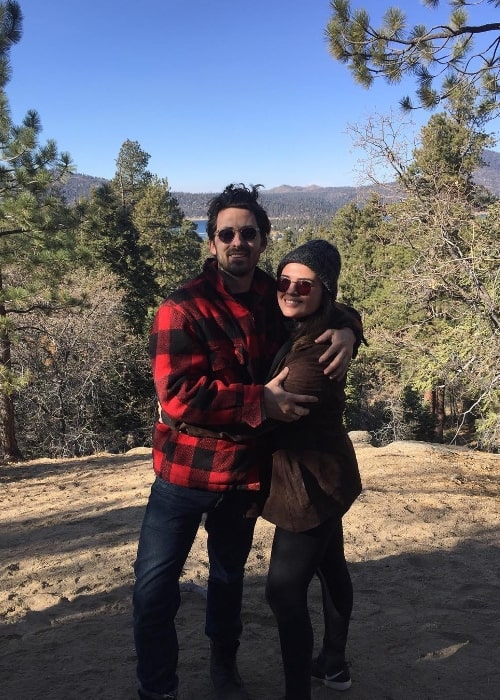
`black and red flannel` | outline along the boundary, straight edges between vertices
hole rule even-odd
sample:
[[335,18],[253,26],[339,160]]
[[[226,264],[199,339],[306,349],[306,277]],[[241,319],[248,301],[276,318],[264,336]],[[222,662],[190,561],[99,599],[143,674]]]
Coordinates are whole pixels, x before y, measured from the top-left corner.
[[[284,338],[283,321],[277,304],[275,281],[263,271],[256,269],[251,289],[251,311],[227,292],[214,260],[208,259],[200,275],[172,294],[158,309],[151,332],[150,349],[153,377],[163,419],[156,423],[153,438],[153,463],[155,472],[165,480],[182,486],[218,491],[237,488],[259,489],[259,459],[257,438],[251,437],[251,429],[260,426],[264,420],[263,384],[272,361]],[[225,431],[249,435],[237,441],[224,437]]]

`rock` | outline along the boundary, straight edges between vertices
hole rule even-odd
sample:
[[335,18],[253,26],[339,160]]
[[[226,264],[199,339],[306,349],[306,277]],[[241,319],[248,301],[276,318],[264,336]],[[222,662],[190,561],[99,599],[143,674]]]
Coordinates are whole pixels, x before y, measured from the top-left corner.
[[361,445],[359,444],[372,445],[372,437],[369,431],[356,430],[358,431],[350,431],[348,434],[353,444]]

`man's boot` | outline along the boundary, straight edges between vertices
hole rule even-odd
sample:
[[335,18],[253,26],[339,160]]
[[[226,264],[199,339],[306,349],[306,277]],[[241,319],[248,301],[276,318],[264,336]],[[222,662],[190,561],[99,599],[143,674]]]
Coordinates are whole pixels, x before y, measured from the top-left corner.
[[249,697],[243,686],[243,682],[239,674],[236,661],[236,656],[239,642],[229,647],[213,641],[210,641],[210,674],[214,687],[216,700],[249,700]]

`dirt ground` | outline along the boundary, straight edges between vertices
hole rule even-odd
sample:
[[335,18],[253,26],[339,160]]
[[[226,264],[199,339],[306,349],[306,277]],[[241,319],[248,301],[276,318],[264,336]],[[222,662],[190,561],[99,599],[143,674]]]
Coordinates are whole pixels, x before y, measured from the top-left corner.
[[[345,518],[346,549],[356,592],[348,653],[354,685],[342,696],[347,700],[494,700],[500,698],[500,456],[413,442],[396,442],[382,448],[356,445],[365,490]],[[1,503],[0,518],[0,697],[15,700],[132,700],[135,696],[135,657],[131,626],[132,569],[140,525],[152,479],[149,450],[137,449],[123,455],[99,455],[84,459],[36,461],[0,466]],[[261,520],[257,526],[254,545],[248,564],[244,600],[244,630],[239,657],[240,670],[253,700],[271,700],[284,695],[276,628],[263,594],[273,527]],[[184,572],[182,602],[178,618],[180,645],[180,700],[202,700],[211,696],[208,674],[208,643],[203,632],[207,563],[204,532],[201,528]],[[319,645],[321,634],[319,585],[314,581],[310,593],[310,608]],[[334,700],[342,695],[317,684],[313,691],[314,700]]]

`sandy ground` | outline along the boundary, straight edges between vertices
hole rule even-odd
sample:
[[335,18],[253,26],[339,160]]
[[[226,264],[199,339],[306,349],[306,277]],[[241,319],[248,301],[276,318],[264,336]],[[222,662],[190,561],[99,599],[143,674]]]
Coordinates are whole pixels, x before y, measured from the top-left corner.
[[[345,698],[349,700],[495,700],[500,698],[500,533],[500,456],[401,441],[382,448],[356,445],[365,491],[345,518],[346,547],[355,589],[355,601],[348,653],[354,686],[342,695],[317,684],[312,692],[315,700]],[[39,460],[1,468],[0,698],[19,700],[132,700],[135,696],[135,658],[131,628],[132,568],[141,520],[152,479],[149,451],[138,449],[124,455],[104,455],[72,460]],[[274,621],[263,595],[272,531],[271,525],[259,520],[247,572],[244,602],[244,630],[239,658],[240,669],[254,700],[269,700],[283,696],[279,648]],[[204,532],[201,528],[184,572],[182,602],[179,616],[181,700],[210,699],[207,663],[209,646],[203,632],[207,564]],[[319,587],[314,581],[309,599],[318,645],[321,637]]]

